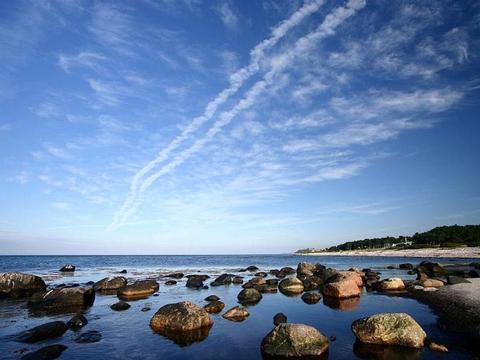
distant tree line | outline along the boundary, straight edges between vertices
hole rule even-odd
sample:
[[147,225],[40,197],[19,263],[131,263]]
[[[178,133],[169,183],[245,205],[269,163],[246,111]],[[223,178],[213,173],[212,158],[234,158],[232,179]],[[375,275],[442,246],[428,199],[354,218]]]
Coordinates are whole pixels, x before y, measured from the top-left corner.
[[[341,251],[350,250],[395,248],[402,249],[410,249],[430,247],[447,247],[470,246],[480,246],[480,225],[466,225],[464,226],[455,225],[451,226],[446,226],[436,227],[426,232],[420,233],[416,233],[412,236],[384,237],[345,242],[345,243],[325,249],[325,251]],[[304,249],[296,252],[303,253],[313,252],[316,250],[310,249]]]

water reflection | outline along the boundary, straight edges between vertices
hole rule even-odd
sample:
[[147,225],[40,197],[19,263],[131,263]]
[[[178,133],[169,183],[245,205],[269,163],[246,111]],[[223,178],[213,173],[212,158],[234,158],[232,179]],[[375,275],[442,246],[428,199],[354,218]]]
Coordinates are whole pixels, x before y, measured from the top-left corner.
[[372,344],[367,344],[356,342],[354,345],[354,353],[359,357],[363,359],[382,360],[416,360],[421,358],[422,356],[423,349],[417,349],[405,347],[397,346],[388,346]]
[[164,329],[156,331],[157,333],[173,341],[173,342],[181,347],[191,346],[194,343],[203,341],[207,338],[209,334],[210,328],[201,328],[199,329],[190,331],[182,332],[177,332],[169,330]]
[[324,360],[328,359],[328,351],[321,355],[313,356],[309,356],[291,357],[273,356],[265,354],[262,351],[262,358],[265,360],[315,360]]
[[340,299],[329,297],[324,297],[323,299],[323,303],[327,306],[331,308],[336,310],[347,311],[352,311],[357,309],[360,303],[361,299],[360,297],[356,297],[345,299]]

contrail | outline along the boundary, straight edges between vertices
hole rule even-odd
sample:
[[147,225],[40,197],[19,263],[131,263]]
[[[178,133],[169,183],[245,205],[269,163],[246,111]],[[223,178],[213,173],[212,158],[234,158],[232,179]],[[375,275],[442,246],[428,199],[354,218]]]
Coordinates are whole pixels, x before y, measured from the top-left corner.
[[159,152],[156,158],[151,161],[136,173],[131,182],[129,195],[120,209],[115,215],[113,223],[117,222],[124,212],[131,207],[137,196],[140,180],[158,164],[166,160],[170,153],[186,140],[194,132],[211,118],[220,106],[224,103],[253,75],[260,70],[260,63],[264,55],[265,51],[274,46],[284,37],[289,30],[299,24],[306,17],[317,11],[323,4],[325,0],[314,0],[306,3],[298,10],[292,14],[289,18],[279,23],[272,31],[270,37],[257,44],[250,52],[250,63],[246,66],[238,70],[230,76],[230,82],[229,87],[220,92],[215,98],[208,103],[202,115],[195,118],[192,121],[181,133],[172,140],[168,146]]
[[[228,111],[223,112],[220,117],[207,132],[204,138],[198,140],[190,147],[175,157],[172,161],[150,176],[143,182],[139,189],[140,195],[150,187],[157,179],[173,170],[202,148],[209,141],[225,126],[229,124],[235,116],[242,111],[250,107],[255,102],[257,97],[271,84],[275,77],[290,65],[296,58],[301,56],[307,52],[320,40],[335,34],[335,29],[347,19],[363,8],[366,4],[366,0],[351,0],[343,7],[338,7],[325,17],[324,21],[313,31],[299,39],[292,48],[285,53],[273,59],[272,64],[272,68],[262,79],[258,81],[247,91],[246,96]],[[131,206],[125,210],[119,220],[110,225],[111,229],[118,228],[131,215],[139,205],[139,200],[132,202]]]

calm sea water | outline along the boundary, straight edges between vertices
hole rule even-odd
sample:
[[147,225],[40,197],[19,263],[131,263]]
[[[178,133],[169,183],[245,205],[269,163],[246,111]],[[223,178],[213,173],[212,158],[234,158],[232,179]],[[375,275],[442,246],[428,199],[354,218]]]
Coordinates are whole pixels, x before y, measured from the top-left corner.
[[[0,271],[20,271],[41,275],[49,285],[95,281],[124,269],[128,271],[127,278],[158,278],[160,285],[159,296],[130,302],[132,308],[123,312],[114,312],[108,307],[118,300],[115,295],[97,295],[94,306],[84,311],[84,315],[89,319],[89,324],[77,333],[69,331],[59,338],[34,345],[27,345],[14,342],[10,336],[28,328],[53,320],[67,321],[73,314],[38,316],[29,312],[24,301],[0,301],[0,358],[13,359],[21,357],[15,352],[23,348],[31,350],[51,344],[59,343],[69,346],[61,358],[70,359],[261,359],[260,348],[261,339],[273,328],[272,317],[279,312],[286,313],[289,322],[302,323],[314,326],[327,336],[334,335],[338,339],[330,344],[329,359],[434,359],[442,358],[455,359],[470,359],[476,356],[467,339],[449,332],[439,325],[437,316],[430,308],[414,300],[364,292],[361,298],[340,304],[330,304],[322,301],[314,305],[307,305],[298,297],[288,297],[281,294],[265,294],[261,302],[254,306],[249,306],[250,317],[242,323],[229,322],[218,315],[211,315],[215,323],[205,340],[183,347],[169,339],[155,333],[149,328],[149,321],[155,310],[168,303],[189,300],[203,306],[205,296],[216,294],[226,303],[226,309],[237,305],[236,296],[241,289],[239,285],[212,287],[207,290],[194,290],[186,288],[184,278],[175,286],[163,286],[165,274],[173,270],[181,271],[187,274],[204,273],[213,276],[226,272],[236,272],[243,267],[255,265],[264,270],[289,266],[295,267],[301,261],[316,262],[339,269],[347,269],[353,266],[361,268],[368,267],[381,271],[384,278],[394,275],[409,279],[413,277],[400,270],[387,270],[387,266],[407,262],[417,263],[423,260],[418,258],[348,257],[335,257],[280,255],[204,255],[200,256],[0,256]],[[383,350],[372,353],[371,348],[363,349],[354,346],[355,338],[349,327],[354,320],[379,312],[406,312],[413,316],[425,330],[431,339],[446,344],[451,351],[447,354],[436,354],[427,349],[416,352],[390,352]],[[73,340],[76,335],[86,330],[99,330],[103,337],[100,342],[91,344],[77,344]],[[78,267],[73,275],[63,275],[57,271],[65,263],[72,263]],[[441,259],[442,262],[469,262],[469,259]],[[147,313],[140,310],[147,304],[153,309]],[[248,279],[251,275],[247,273],[238,273]]]

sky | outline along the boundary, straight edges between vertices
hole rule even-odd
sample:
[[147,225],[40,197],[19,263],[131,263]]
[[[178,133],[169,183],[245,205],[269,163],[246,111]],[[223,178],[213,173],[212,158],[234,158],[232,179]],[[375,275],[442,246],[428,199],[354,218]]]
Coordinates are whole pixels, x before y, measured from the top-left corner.
[[26,1],[0,1],[0,254],[196,254],[283,253],[309,247],[321,248],[347,241],[389,235],[408,235],[442,225],[480,223],[480,58],[480,4],[476,1],[383,1],[379,0],[321,1],[236,0]]

